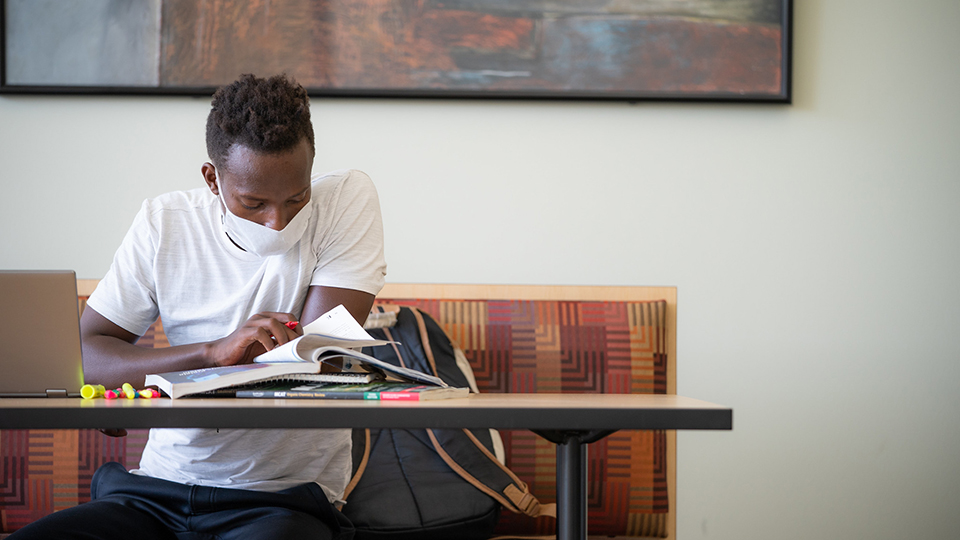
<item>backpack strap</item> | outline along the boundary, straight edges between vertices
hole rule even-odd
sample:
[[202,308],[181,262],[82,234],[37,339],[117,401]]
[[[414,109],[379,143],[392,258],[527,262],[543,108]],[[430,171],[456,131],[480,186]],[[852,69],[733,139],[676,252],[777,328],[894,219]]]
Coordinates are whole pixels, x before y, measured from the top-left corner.
[[370,448],[371,436],[370,429],[364,429],[364,448],[361,460],[359,465],[345,489],[342,498],[345,501],[359,482],[367,466],[370,455]]
[[426,429],[427,433],[438,455],[459,475],[479,490],[498,501],[506,508],[515,513],[520,513],[533,517],[545,516],[550,517],[556,517],[556,504],[541,504],[535,496],[529,491],[529,487],[511,471],[500,463],[492,453],[467,429],[462,430],[473,444],[493,463],[509,476],[513,482],[505,487],[502,492],[496,491],[475,477],[463,467],[446,451],[437,437],[433,429]]
[[396,341],[393,336],[388,327],[384,327],[382,330],[387,340],[390,341],[390,345],[394,351],[397,357],[401,367],[407,367],[398,347]]
[[364,329],[368,330],[387,327],[395,325],[397,321],[397,316],[400,310],[400,306],[394,305],[374,305],[371,309],[366,320],[363,325]]
[[501,463],[475,436],[470,430],[463,429],[468,437],[486,457],[492,461],[514,481],[514,485],[508,485],[504,490],[504,495],[523,513],[532,517],[547,516],[556,518],[556,504],[541,504],[529,490],[528,486],[508,468]]
[[415,307],[411,307],[410,310],[416,319],[419,331],[421,341],[425,354],[434,374],[432,375],[439,377],[434,354],[430,342],[426,326],[422,314],[419,309]]

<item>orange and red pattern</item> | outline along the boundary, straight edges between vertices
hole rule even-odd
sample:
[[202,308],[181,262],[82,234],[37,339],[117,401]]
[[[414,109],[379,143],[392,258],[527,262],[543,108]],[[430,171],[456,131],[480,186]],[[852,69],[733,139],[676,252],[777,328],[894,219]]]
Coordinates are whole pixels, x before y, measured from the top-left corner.
[[[481,392],[639,393],[667,393],[666,302],[612,302],[476,300],[379,300],[384,303],[416,306],[433,316],[465,353],[473,368]],[[0,530],[8,533],[57,510],[89,500],[89,484],[94,471],[106,461],[116,461],[135,469],[147,437],[146,431],[132,431],[126,438],[112,438],[93,430],[0,430]],[[665,536],[668,508],[666,432],[659,431],[620,431],[588,446],[588,518],[591,535]],[[532,492],[544,503],[555,501],[555,445],[527,431],[503,431],[508,466],[530,485]],[[504,511],[498,534],[554,534],[554,520],[547,518],[532,519]],[[152,348],[168,346],[159,320],[138,343]]]

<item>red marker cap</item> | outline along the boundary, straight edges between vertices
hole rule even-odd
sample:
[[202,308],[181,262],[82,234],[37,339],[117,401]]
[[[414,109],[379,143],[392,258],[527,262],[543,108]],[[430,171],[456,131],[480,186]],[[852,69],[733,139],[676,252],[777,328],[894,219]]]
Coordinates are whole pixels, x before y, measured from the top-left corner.
[[298,323],[297,321],[291,321],[285,323],[285,326],[292,330],[293,330],[297,327]]

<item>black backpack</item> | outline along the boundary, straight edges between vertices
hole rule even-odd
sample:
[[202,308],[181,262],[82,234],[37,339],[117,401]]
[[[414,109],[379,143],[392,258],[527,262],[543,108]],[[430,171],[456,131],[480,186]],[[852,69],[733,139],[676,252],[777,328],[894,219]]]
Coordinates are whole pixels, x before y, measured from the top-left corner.
[[[343,512],[356,526],[356,540],[378,540],[485,539],[492,536],[502,507],[531,516],[555,516],[555,505],[541,505],[519,478],[501,463],[495,454],[500,437],[494,430],[460,429],[355,429],[354,434],[354,474],[345,491]],[[394,306],[376,306],[366,325],[370,334],[379,339],[392,340],[398,344],[368,348],[363,351],[384,361],[436,375],[452,386],[469,387],[476,393],[476,384],[466,358],[451,342],[441,327],[428,315],[415,308]]]

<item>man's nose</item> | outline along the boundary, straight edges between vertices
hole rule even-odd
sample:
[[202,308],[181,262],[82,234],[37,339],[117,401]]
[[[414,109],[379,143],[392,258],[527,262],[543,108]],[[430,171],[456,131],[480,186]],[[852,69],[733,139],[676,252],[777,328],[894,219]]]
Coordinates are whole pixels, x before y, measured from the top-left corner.
[[278,231],[283,230],[289,222],[292,216],[287,216],[282,208],[270,208],[265,214],[265,219],[262,224],[267,227]]

